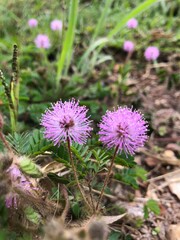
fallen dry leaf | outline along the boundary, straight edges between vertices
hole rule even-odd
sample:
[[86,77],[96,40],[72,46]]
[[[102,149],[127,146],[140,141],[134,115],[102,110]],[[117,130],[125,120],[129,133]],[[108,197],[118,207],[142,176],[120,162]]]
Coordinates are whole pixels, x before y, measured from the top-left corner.
[[109,225],[110,224],[111,224],[119,220],[124,217],[127,213],[125,213],[120,215],[114,216],[101,216],[99,219],[99,220],[104,222]]
[[175,174],[165,176],[165,179],[169,187],[171,192],[174,194],[180,199],[180,172],[178,172],[174,173]]
[[169,234],[168,232],[170,240],[180,240],[180,224],[175,225],[175,224],[171,225],[169,227]]

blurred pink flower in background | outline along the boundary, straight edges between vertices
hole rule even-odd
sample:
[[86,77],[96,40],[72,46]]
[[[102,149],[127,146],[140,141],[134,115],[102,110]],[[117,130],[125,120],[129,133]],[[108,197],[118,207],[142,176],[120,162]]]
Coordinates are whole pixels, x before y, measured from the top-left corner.
[[29,27],[33,28],[37,26],[38,25],[38,21],[36,19],[32,18],[33,19],[29,19],[28,23]]
[[130,29],[135,29],[138,25],[138,21],[134,18],[130,19],[127,23],[127,27]]
[[145,50],[144,55],[147,61],[155,60],[159,57],[160,53],[158,48],[154,46],[150,46]]
[[54,31],[62,31],[63,24],[61,20],[53,20],[50,25],[51,29]]
[[37,48],[42,48],[46,49],[50,48],[51,44],[50,43],[49,37],[47,35],[43,34],[39,34],[35,39],[34,41],[35,43]]
[[124,51],[128,52],[132,52],[134,49],[134,43],[131,41],[125,41],[123,47]]

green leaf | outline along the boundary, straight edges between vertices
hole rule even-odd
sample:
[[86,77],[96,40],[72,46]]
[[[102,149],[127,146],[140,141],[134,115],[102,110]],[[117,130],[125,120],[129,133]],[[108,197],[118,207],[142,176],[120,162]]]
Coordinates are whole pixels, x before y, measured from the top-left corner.
[[69,184],[69,180],[67,178],[61,177],[54,173],[50,173],[52,172],[48,173],[47,175],[53,182],[58,183],[65,184]]
[[66,67],[66,73],[69,67],[72,55],[73,48],[73,44],[75,33],[77,19],[78,13],[79,0],[72,0],[70,1],[69,10],[68,28],[65,34],[65,37],[63,41],[63,46],[60,57],[59,57],[57,65],[58,65],[57,71],[56,84],[57,88],[59,85],[59,80],[61,79],[63,68]]
[[80,217],[81,210],[80,206],[78,202],[74,202],[76,203],[73,203],[71,208],[74,216],[75,216],[76,219],[79,219]]
[[110,234],[109,238],[107,239],[112,240],[119,240],[121,236],[121,233],[119,232],[112,231]]
[[111,38],[121,30],[127,22],[128,20],[132,18],[146,10],[152,6],[150,5],[152,5],[158,1],[159,0],[146,0],[146,1],[140,4],[135,8],[128,14],[123,17],[109,33],[108,36],[108,38]]
[[11,146],[17,153],[22,154],[26,154],[28,150],[29,146],[29,141],[30,133],[24,133],[20,134],[15,132],[13,135],[9,134],[7,136],[7,138],[6,136],[8,142],[9,142]]
[[145,205],[144,206],[144,219],[148,219],[149,215],[148,207]]
[[67,149],[64,144],[59,145],[61,146],[54,146],[50,147],[49,151],[53,152],[52,153],[52,155],[53,159],[57,161],[58,162],[65,164],[67,166],[71,165],[69,163],[69,155]]
[[146,175],[147,173],[142,167],[136,166],[134,168],[128,169],[123,169],[118,173],[115,174],[114,178],[126,184],[131,186],[136,189],[138,189],[138,185],[137,180],[140,179],[144,181],[146,180]]
[[19,164],[20,167],[23,172],[31,176],[32,177],[38,178],[42,177],[42,174],[39,168],[32,160],[32,159],[29,158],[25,156],[24,156],[22,157],[21,158]]
[[37,225],[39,225],[41,218],[41,217],[32,207],[28,206],[28,207],[24,209],[24,212],[27,219],[31,222]]
[[35,129],[32,133],[29,138],[29,147],[27,151],[27,154],[34,155],[42,154],[43,153],[49,149],[52,145],[52,143],[50,143],[45,139],[41,130],[37,129]]
[[146,204],[147,208],[151,211],[156,215],[159,215],[160,213],[160,209],[158,204],[157,201],[156,201],[152,199],[151,199],[147,201]]

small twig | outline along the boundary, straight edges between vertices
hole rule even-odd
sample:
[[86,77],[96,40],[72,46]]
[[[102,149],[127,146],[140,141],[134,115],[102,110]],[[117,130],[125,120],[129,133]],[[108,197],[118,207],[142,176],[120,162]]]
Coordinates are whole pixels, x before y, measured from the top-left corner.
[[0,133],[0,138],[2,141],[5,147],[12,153],[13,153],[12,149],[7,141],[4,136],[1,130]]
[[96,210],[98,212],[100,202],[101,202],[104,192],[105,189],[108,183],[109,179],[113,166],[116,155],[118,150],[118,145],[115,150],[114,154],[111,161],[110,168],[109,166],[108,172],[105,179],[103,187],[101,191],[101,193],[97,203]]
[[[104,193],[103,196],[103,197],[107,197],[108,198],[115,201],[116,199],[117,201],[117,197],[114,196],[109,194]],[[95,189],[92,189],[92,192],[97,194],[100,195],[101,193],[102,192]],[[86,191],[89,191],[89,188],[85,186],[83,186]]]
[[170,159],[168,159],[163,156],[161,157],[162,156],[157,156],[145,150],[141,149],[140,152],[144,153],[146,155],[152,157],[156,159],[161,160],[161,162],[171,165],[180,166],[180,162],[177,158],[177,160],[175,159],[171,159],[171,161],[168,160]]
[[61,218],[63,221],[64,224],[67,215],[70,208],[70,205],[68,193],[66,188],[65,185],[62,185],[61,187],[61,191],[64,197],[65,201],[65,206],[63,211],[61,215]]
[[95,211],[95,206],[93,198],[92,191],[91,183],[89,180],[88,185],[89,189],[89,193],[90,197],[93,210],[94,213]]
[[164,178],[169,176],[174,175],[180,172],[180,169],[177,170],[169,173],[168,173],[155,177],[147,180],[146,182],[151,182],[163,179]]

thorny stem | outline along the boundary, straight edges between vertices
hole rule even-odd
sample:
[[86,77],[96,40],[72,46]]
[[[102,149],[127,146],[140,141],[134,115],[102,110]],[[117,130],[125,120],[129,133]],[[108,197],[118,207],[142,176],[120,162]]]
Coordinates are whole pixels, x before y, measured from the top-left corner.
[[104,192],[105,189],[108,183],[109,179],[113,166],[116,155],[118,150],[118,146],[117,146],[113,155],[110,166],[109,167],[108,172],[105,179],[104,184],[101,191],[96,207],[96,211],[98,212],[99,210],[99,206],[103,196]]
[[70,144],[70,140],[68,136],[67,138],[68,150],[70,158],[71,166],[72,164],[72,169],[74,174],[75,180],[81,194],[84,201],[90,210],[92,210],[91,206],[90,205],[86,199],[85,195],[84,194],[83,189],[81,187],[80,182],[79,182],[77,173],[73,158],[72,156]]

